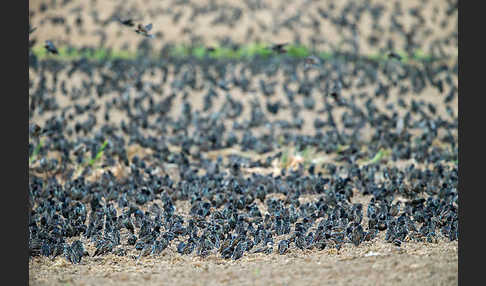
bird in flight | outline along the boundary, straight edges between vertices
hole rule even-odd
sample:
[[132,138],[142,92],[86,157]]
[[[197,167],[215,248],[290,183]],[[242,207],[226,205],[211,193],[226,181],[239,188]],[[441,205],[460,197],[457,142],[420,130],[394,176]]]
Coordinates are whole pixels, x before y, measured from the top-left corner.
[[307,69],[314,67],[316,67],[320,65],[321,63],[320,59],[317,57],[313,55],[309,55],[311,56],[306,57],[304,61],[304,67]]
[[46,46],[44,46],[47,51],[53,54],[58,54],[58,50],[55,46],[50,40],[46,40],[45,45]]
[[283,43],[281,44],[275,44],[269,47],[271,50],[280,54],[285,53],[288,51],[283,48],[287,45],[289,44],[287,43]]
[[29,23],[29,35],[33,33],[37,28],[38,27],[32,27]]
[[122,19],[117,19],[119,23],[121,23],[123,25],[130,27],[134,27],[135,25],[135,23],[133,19],[131,18],[127,19],[124,20]]
[[134,31],[136,32],[150,38],[153,38],[154,36],[153,34],[149,34],[149,33],[152,28],[152,23],[151,23],[147,25],[138,24],[137,29]]

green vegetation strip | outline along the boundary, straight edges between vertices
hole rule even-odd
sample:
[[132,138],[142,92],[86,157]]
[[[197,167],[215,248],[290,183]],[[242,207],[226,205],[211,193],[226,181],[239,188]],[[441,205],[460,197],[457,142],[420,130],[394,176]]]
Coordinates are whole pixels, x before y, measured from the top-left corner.
[[371,159],[365,162],[364,161],[364,165],[367,165],[379,163],[381,160],[390,155],[390,150],[380,149],[375,156]]
[[99,151],[97,153],[95,157],[89,160],[87,164],[91,166],[93,166],[95,162],[99,160],[102,156],[105,148],[107,146],[108,142],[109,141],[105,140]]
[[[201,59],[205,57],[219,59],[245,59],[257,56],[265,58],[272,56],[280,56],[268,48],[268,45],[258,43],[243,46],[237,49],[233,49],[228,47],[213,47],[213,49],[209,49],[203,46],[190,47],[183,45],[175,45],[169,52],[169,56],[177,58],[184,58],[193,57]],[[84,58],[92,60],[119,59],[134,59],[140,55],[135,52],[123,50],[114,50],[102,48],[94,49],[95,48],[82,49],[62,47],[58,47],[59,55],[48,54],[46,50],[43,46],[34,46],[31,51],[40,59],[51,59],[70,60]],[[288,56],[296,58],[304,58],[312,54],[326,60],[341,56],[341,55],[328,52],[314,52],[310,49],[302,45],[288,45],[286,48]],[[411,60],[418,61],[424,61],[445,60],[431,57],[418,49],[411,58],[404,52],[399,51],[395,53],[402,57],[401,61],[405,63]],[[377,54],[364,55],[360,58],[376,61],[384,61],[389,58],[387,54],[375,53]],[[159,54],[150,56],[155,59],[162,58]]]
[[38,145],[37,145],[33,151],[33,152],[29,159],[29,164],[33,164],[31,163],[36,159],[38,152],[39,154],[40,148],[41,148],[43,143],[42,144],[42,140],[40,140]]

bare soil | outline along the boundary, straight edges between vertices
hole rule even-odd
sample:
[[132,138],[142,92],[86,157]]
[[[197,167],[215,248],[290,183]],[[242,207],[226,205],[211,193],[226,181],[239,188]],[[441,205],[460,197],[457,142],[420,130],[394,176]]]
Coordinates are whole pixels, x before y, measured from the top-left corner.
[[262,254],[246,255],[235,263],[212,255],[204,259],[196,257],[188,257],[182,256],[172,250],[157,258],[142,258],[138,261],[127,257],[119,257],[112,254],[103,257],[83,259],[81,265],[72,265],[63,258],[59,257],[52,261],[47,258],[34,258],[29,264],[29,284],[34,285],[138,285],[221,285],[398,285],[457,285],[458,273],[457,241],[453,242],[440,241],[436,244],[420,243],[407,243],[401,248],[375,241],[370,243],[364,243],[357,247],[346,245],[338,252],[334,249],[304,252],[299,250],[291,250],[289,254],[282,256],[276,253],[268,255]]

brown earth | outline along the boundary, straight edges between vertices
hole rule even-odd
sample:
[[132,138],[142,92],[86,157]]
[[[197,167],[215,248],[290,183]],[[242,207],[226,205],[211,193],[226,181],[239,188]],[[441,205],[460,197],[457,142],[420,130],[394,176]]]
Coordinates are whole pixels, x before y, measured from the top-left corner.
[[345,245],[338,253],[335,249],[328,250],[303,252],[299,250],[293,250],[283,256],[274,253],[269,255],[260,254],[246,255],[238,261],[227,261],[215,256],[210,256],[204,259],[196,257],[183,257],[173,251],[157,258],[142,258],[138,261],[134,259],[118,257],[112,254],[99,258],[88,258],[79,265],[72,265],[63,258],[59,257],[53,261],[46,258],[33,258],[29,265],[29,284],[34,285],[182,285],[457,285],[458,273],[457,242],[448,242],[442,241],[436,244],[416,243],[407,243],[401,248],[379,242],[364,243],[358,247]]

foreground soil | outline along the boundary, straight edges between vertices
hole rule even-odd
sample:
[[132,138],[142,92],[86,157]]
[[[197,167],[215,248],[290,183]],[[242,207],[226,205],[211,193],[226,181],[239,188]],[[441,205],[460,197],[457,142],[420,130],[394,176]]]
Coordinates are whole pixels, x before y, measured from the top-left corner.
[[62,256],[53,260],[37,257],[30,260],[29,267],[29,285],[213,285],[376,285],[458,285],[458,267],[457,242],[440,241],[436,244],[420,243],[408,243],[399,248],[390,244],[375,242],[364,243],[358,247],[346,245],[338,252],[334,249],[304,252],[299,250],[291,250],[290,254],[283,256],[274,253],[269,255],[261,254],[246,255],[236,262],[222,259],[213,255],[205,258],[182,256],[170,250],[160,257],[135,259],[128,257],[119,257],[112,254],[103,257],[83,259],[81,265],[71,265]]

